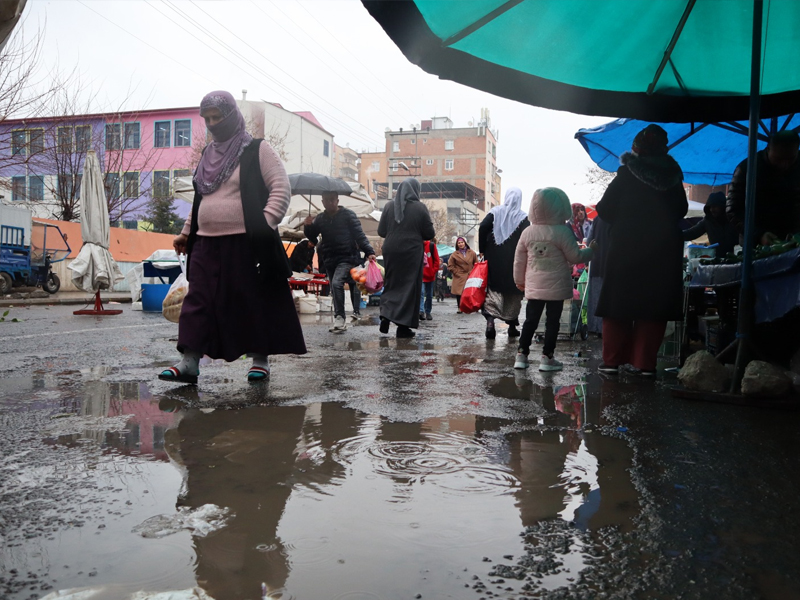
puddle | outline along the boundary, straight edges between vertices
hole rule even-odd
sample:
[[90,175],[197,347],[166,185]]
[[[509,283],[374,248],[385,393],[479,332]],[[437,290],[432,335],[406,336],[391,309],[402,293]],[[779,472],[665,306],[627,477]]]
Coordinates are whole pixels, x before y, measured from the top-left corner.
[[[16,471],[5,502],[24,497],[37,503],[35,510],[2,510],[20,534],[6,539],[11,551],[2,562],[19,573],[6,581],[8,599],[29,598],[29,588],[13,588],[12,584],[29,572],[41,592],[94,585],[116,598],[141,590],[189,589],[199,583],[213,599],[259,598],[263,582],[273,598],[342,598],[463,597],[465,588],[490,584],[492,569],[520,568],[504,557],[529,558],[546,547],[535,541],[542,523],[561,524],[566,541],[547,553],[548,566],[535,578],[510,579],[494,597],[514,597],[526,586],[542,590],[557,588],[588,565],[584,559],[594,542],[588,535],[601,526],[629,527],[638,502],[625,472],[631,457],[622,440],[577,431],[584,411],[576,388],[549,390],[507,377],[490,385],[491,394],[523,398],[562,419],[562,430],[541,430],[535,418],[528,426],[497,417],[466,415],[409,423],[364,413],[335,402],[290,406],[260,405],[238,410],[187,408],[178,395],[155,397],[144,383],[102,381],[108,371],[88,370],[61,379],[52,375],[3,380],[3,405],[31,418],[43,444],[24,451],[40,453],[31,466]],[[471,373],[481,362],[464,354],[438,359],[422,349],[419,361],[434,360],[428,368]],[[211,509],[212,526],[193,529]]]

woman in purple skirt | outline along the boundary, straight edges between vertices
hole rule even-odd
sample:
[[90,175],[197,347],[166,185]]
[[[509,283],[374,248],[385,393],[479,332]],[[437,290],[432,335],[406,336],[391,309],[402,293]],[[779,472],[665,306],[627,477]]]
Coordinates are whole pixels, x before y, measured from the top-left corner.
[[162,380],[196,384],[199,376],[199,361],[202,356],[233,361],[246,354],[254,360],[246,378],[252,382],[265,380],[270,376],[269,354],[303,354],[307,351],[287,279],[292,272],[276,228],[288,209],[291,194],[289,181],[282,162],[272,147],[264,140],[254,139],[246,132],[244,119],[230,92],[216,91],[204,96],[199,110],[213,139],[205,148],[193,178],[195,193],[191,215],[174,241],[176,252],[188,254],[187,273],[189,291],[184,300],[179,323],[178,351],[183,355],[180,362],[158,374]]

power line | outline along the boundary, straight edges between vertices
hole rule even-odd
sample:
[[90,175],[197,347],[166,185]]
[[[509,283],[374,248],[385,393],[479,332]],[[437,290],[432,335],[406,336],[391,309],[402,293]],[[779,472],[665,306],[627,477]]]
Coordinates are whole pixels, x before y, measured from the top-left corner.
[[[361,62],[357,56],[339,40],[339,36],[331,32],[304,6],[304,2],[297,2],[298,5],[318,24],[329,34],[329,38],[334,40],[346,50],[365,70],[369,71],[369,68]],[[415,110],[409,106],[398,97],[391,96],[395,98],[413,114],[415,114]],[[386,84],[379,80],[378,83],[383,86],[386,90],[392,94],[396,93],[389,88]]]
[[[320,43],[313,37],[309,37],[321,50],[329,56],[337,63],[352,77],[357,81],[360,77],[354,73],[342,62],[327,50],[324,45]],[[269,18],[295,40],[301,45],[303,42],[286,29],[280,22],[274,19],[255,2],[251,0],[251,4]],[[299,29],[303,29],[291,16],[283,11],[278,5],[273,2],[272,5],[285,17],[290,21]],[[386,103],[387,99],[379,96],[371,87],[364,87],[378,99],[380,103]],[[378,109],[390,122],[399,117],[390,115],[382,110],[380,104],[376,104]],[[390,94],[389,98],[395,97]],[[408,122],[413,122],[413,118]]]
[[[244,55],[234,49],[196,21],[174,6],[169,2],[165,2],[172,10],[184,16],[195,24],[230,52],[245,62],[286,91],[313,108],[319,113],[336,122],[342,127],[349,131],[363,143],[368,140],[362,136],[372,136],[376,133],[363,126],[364,133],[359,134],[354,128],[335,117],[320,107],[315,105],[299,94],[295,92],[267,73]],[[300,86],[312,93],[316,93],[284,70],[255,48],[246,42],[240,40],[249,48]],[[192,2],[195,7],[232,35],[237,35],[226,27],[217,19]],[[348,118],[350,118],[347,114],[331,104],[332,107],[340,112]]]

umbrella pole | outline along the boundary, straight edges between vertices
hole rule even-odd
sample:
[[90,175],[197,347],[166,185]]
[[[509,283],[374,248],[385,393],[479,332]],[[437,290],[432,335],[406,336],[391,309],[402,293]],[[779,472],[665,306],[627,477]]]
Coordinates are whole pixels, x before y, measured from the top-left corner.
[[754,321],[754,291],[752,279],[753,241],[754,230],[756,178],[757,174],[757,147],[760,112],[760,91],[763,0],[754,0],[752,48],[751,65],[750,110],[748,140],[747,176],[745,195],[745,220],[741,286],[738,313],[737,340],[738,345],[730,393],[735,393],[740,387],[746,366],[754,352],[751,339]]

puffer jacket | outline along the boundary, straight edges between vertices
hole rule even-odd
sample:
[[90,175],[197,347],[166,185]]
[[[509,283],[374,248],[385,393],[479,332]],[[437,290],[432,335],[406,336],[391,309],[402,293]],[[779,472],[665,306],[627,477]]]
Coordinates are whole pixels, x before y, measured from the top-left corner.
[[524,285],[525,299],[548,300],[564,300],[573,298],[573,288],[571,264],[585,263],[592,259],[593,252],[590,248],[580,249],[572,229],[565,223],[571,217],[571,207],[568,199],[563,192],[559,194],[550,189],[544,189],[535,194],[530,206],[528,216],[531,225],[524,230],[517,245],[514,263],[514,280],[517,285]]

